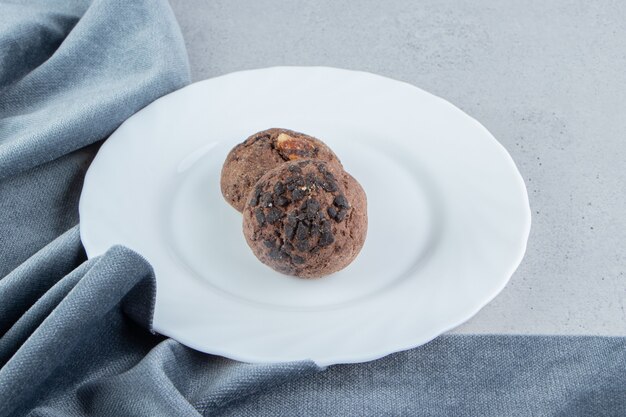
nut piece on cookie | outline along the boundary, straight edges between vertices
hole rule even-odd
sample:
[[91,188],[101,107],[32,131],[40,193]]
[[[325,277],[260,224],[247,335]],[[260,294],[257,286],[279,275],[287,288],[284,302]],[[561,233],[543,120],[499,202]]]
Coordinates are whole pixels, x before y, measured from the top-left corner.
[[367,205],[366,196],[360,184],[337,164],[311,159],[294,161],[282,164],[263,175],[246,197],[243,213],[243,230],[247,243],[259,260],[279,272],[305,278],[321,277],[342,270],[355,259],[364,244],[367,231]]
[[283,159],[291,161],[292,160],[307,158],[314,158],[317,152],[316,149],[316,145],[313,141],[305,140],[301,137],[295,137],[283,132],[276,137],[275,143],[275,147],[283,158]]
[[328,146],[318,139],[305,134],[285,129],[271,128],[254,134],[233,148],[228,155],[222,168],[220,185],[222,193],[227,202],[241,212],[245,203],[244,198],[250,191],[259,178],[269,171],[286,162],[303,159],[318,159],[341,166],[340,161]]

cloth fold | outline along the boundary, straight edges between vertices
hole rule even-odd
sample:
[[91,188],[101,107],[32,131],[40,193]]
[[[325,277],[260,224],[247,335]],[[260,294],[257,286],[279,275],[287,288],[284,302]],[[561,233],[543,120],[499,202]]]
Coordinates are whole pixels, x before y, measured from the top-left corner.
[[0,104],[0,179],[57,158],[106,137],[124,120],[147,104],[166,93],[179,88],[189,82],[189,71],[183,40],[167,2],[142,0],[129,2],[95,0],[85,10],[86,1],[63,2],[27,1],[16,3],[0,3],[0,16],[9,23],[0,27],[1,96]]
[[[1,313],[17,311],[19,316],[0,338],[0,415],[93,416],[127,415],[157,416],[208,415],[259,391],[318,371],[313,363],[291,363],[275,365],[258,365],[241,363],[200,353],[150,331],[156,286],[151,267],[141,256],[124,247],[116,246],[100,257],[85,261],[80,259],[82,249],[78,249],[78,266],[67,274],[67,255],[74,248],[80,248],[79,227],[75,227],[38,253],[30,260],[0,282],[0,299],[7,302]],[[38,296],[45,281],[49,287],[46,292]],[[25,286],[29,281],[38,282],[38,286]]]
[[151,266],[135,252],[117,245],[98,258],[87,260],[79,236],[77,207],[84,175],[102,140],[129,116],[157,98],[190,83],[188,65],[182,37],[166,0],[0,0],[0,416],[68,416],[327,415],[430,415],[500,415],[626,416],[626,339],[591,337],[442,336],[428,345],[365,364],[333,366],[323,372],[314,363],[246,364],[198,352],[151,331],[155,281]]

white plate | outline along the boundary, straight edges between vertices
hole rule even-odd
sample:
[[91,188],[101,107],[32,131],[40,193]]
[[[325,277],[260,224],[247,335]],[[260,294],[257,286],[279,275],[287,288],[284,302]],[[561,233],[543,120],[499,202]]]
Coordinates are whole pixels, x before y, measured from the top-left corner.
[[[408,84],[367,73],[320,67],[280,67],[234,73],[194,84],[159,99],[127,120],[103,145],[87,174],[80,202],[81,237],[90,258],[102,254],[113,244],[123,244],[142,254],[153,266],[158,280],[154,329],[198,350],[249,362],[272,362],[311,359],[321,365],[366,361],[423,344],[471,317],[502,290],[523,257],[530,227],[530,212],[525,185],[510,156],[483,126],[449,103]],[[320,280],[303,280],[278,274],[257,261],[245,243],[241,229],[241,216],[222,199],[219,186],[220,168],[229,149],[252,133],[270,127],[283,127],[308,133],[326,141],[340,157],[347,171],[360,181],[368,196],[369,229],[365,246],[356,260],[345,270]]]

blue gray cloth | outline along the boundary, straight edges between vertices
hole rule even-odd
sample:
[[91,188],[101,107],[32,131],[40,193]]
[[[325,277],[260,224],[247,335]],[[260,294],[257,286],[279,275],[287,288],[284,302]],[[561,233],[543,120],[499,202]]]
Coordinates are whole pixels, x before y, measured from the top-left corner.
[[101,257],[87,260],[79,238],[77,205],[84,175],[100,144],[123,120],[158,97],[189,83],[189,69],[181,35],[166,0],[46,0],[0,1],[0,416],[164,416],[231,415],[290,416],[325,415],[360,416],[402,415],[419,416],[626,416],[626,340],[622,338],[582,337],[443,336],[425,346],[365,364],[331,366],[326,371],[308,362],[273,365],[247,364],[200,353],[150,331],[156,284],[151,269],[142,257],[123,247],[114,247]]

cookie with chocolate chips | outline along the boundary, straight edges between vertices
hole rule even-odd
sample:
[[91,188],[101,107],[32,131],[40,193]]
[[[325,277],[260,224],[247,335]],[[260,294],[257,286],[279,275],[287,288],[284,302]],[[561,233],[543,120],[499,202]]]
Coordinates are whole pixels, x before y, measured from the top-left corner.
[[367,230],[367,205],[365,192],[357,181],[336,164],[312,159],[284,163],[263,175],[246,196],[243,212],[243,231],[248,244],[259,260],[279,272],[305,278],[321,277],[343,269],[354,260],[363,246]]
[[233,148],[228,155],[223,166],[221,174],[221,190],[224,197],[235,209],[242,212],[245,202],[245,197],[261,177],[270,170],[288,161],[307,159],[317,159],[341,165],[340,161],[328,146],[318,139],[305,134],[285,129],[272,128],[255,134]]

